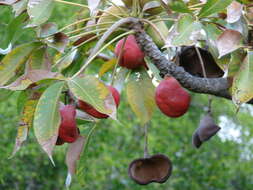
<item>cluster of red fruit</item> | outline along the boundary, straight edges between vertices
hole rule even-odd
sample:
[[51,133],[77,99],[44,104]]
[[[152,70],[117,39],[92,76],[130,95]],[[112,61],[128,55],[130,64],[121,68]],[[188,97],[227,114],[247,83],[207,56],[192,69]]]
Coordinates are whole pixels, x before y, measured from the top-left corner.
[[[161,81],[159,85],[156,89],[155,97],[156,103],[159,108],[161,112],[170,117],[179,117],[186,113],[188,109],[190,102],[191,98],[187,91],[184,90],[176,79],[172,77],[167,77],[162,81]],[[122,52],[123,51],[121,55],[120,66],[125,67],[129,69],[134,69],[138,68],[142,66],[146,66],[144,59],[144,54],[141,50],[135,39],[134,35],[129,35],[125,42],[124,48],[121,47],[124,43],[124,39],[120,40],[116,45],[115,52],[116,56],[119,56],[122,48]]]
[[[61,145],[65,143],[73,143],[78,138],[79,134],[80,133],[76,123],[76,109],[74,105],[64,105],[60,110],[61,119],[61,123],[59,128],[58,137],[56,144],[57,145]],[[98,111],[93,107],[89,104],[81,100],[78,100],[78,107],[83,111],[96,118],[102,119],[103,118],[108,118],[109,116]],[[118,108],[120,101],[120,95],[118,91],[113,87],[111,86],[107,86],[110,91],[114,99],[116,105]]]
[[[190,97],[188,93],[184,90],[176,79],[172,77],[166,77],[163,81],[162,80],[156,89],[155,98],[157,105],[162,112],[166,115],[170,117],[178,117],[183,115],[188,109],[190,102]],[[119,64],[120,66],[125,67],[129,69],[135,69],[146,65],[144,58],[144,54],[141,50],[135,39],[134,35],[129,35],[124,44],[124,39],[120,40],[117,44],[115,49],[115,53],[117,57],[121,54],[121,58]],[[61,118],[61,122],[59,130],[59,135],[56,144],[59,145],[63,144],[64,142],[71,143],[77,139],[79,135],[79,130],[76,123],[76,111],[74,105],[66,105],[60,109]],[[78,107],[85,112],[94,117],[100,119],[109,117],[107,114],[101,113],[89,104],[81,100],[78,100]],[[120,95],[118,91],[110,85],[108,87],[118,108],[120,100]],[[123,51],[122,53],[119,51]]]

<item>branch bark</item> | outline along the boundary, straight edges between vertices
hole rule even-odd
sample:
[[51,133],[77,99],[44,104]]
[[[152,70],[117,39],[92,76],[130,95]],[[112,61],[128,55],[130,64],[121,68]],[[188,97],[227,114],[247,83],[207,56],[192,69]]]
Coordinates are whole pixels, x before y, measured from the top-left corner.
[[[170,75],[177,79],[183,87],[193,92],[200,93],[209,94],[224,98],[231,99],[231,96],[228,90],[230,86],[229,82],[227,78],[202,78],[193,76],[184,70],[184,68],[176,65],[176,64],[168,60],[163,53],[162,53],[143,29],[141,22],[133,22],[131,28],[136,31],[135,36],[138,43],[144,52],[146,56],[148,56],[157,68],[159,69],[161,77],[163,77],[166,75]],[[253,104],[253,101],[249,102]]]

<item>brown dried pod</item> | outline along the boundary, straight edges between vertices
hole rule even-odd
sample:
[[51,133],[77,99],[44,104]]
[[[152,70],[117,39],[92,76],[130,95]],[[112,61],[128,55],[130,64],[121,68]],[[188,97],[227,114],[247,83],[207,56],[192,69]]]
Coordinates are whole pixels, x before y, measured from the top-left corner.
[[197,128],[192,137],[192,143],[194,147],[199,148],[201,146],[203,142],[208,140],[218,132],[221,128],[215,124],[213,119],[211,115],[209,113],[203,117],[200,121],[199,127]]
[[[202,77],[204,77],[203,74],[201,63],[195,48],[194,46],[185,46],[187,47],[182,47],[182,49],[177,58],[178,60],[179,66],[181,66],[189,73],[195,76]],[[202,61],[203,59],[205,69],[207,76],[207,78],[211,78],[222,77],[224,73],[222,69],[218,66],[211,54],[207,50],[200,48],[198,48],[201,55]]]
[[141,185],[146,185],[153,182],[160,183],[164,183],[170,176],[172,172],[172,164],[169,158],[166,156],[162,154],[157,154],[147,158],[140,158],[135,160],[131,162],[128,169],[128,173],[131,179],[132,179],[137,183]]

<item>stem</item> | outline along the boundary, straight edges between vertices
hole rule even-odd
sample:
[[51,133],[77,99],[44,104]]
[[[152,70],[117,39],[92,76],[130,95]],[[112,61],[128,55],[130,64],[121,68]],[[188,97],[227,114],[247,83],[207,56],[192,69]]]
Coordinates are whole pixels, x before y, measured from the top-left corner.
[[178,20],[177,19],[169,18],[165,18],[161,19],[156,19],[150,20],[153,22],[166,21],[172,21],[177,22]]
[[87,5],[76,3],[71,2],[62,0],[53,0],[60,3],[61,3],[75,6],[82,7],[89,9],[89,7]]
[[103,35],[103,33],[92,37],[78,45],[75,47],[77,48],[95,39]]
[[83,30],[93,27],[102,25],[111,24],[115,22],[106,22],[102,23],[89,25],[81,28],[79,28],[75,30],[64,33],[68,35],[69,34],[75,33],[80,31]]
[[91,62],[94,58],[96,58],[99,53],[100,53],[110,45],[114,42],[126,35],[131,34],[134,32],[132,31],[128,31],[130,32],[126,32],[118,36],[105,45],[98,51],[94,54],[95,53],[91,53],[92,56],[89,56],[87,60],[80,70],[75,74],[71,77],[71,79],[75,78],[77,76],[82,73]]
[[79,35],[75,35],[68,38],[71,39],[75,38],[89,34],[91,34],[95,32],[102,31],[104,31],[108,29],[106,28],[100,28],[102,29],[98,29],[86,32],[78,34]]
[[156,26],[155,24],[150,21],[146,19],[139,19],[142,21],[147,23],[157,32],[159,36],[164,42],[165,44],[166,40],[165,37],[163,35]]
[[[199,50],[198,47],[194,46],[196,51],[201,64],[202,72],[205,78],[207,78],[207,76],[203,60]],[[212,96],[210,95],[208,95],[208,112],[211,113],[211,108],[212,100]]]
[[[122,25],[131,22],[136,22],[138,21],[134,18],[128,17],[129,18],[124,18],[120,20],[115,23],[106,31],[102,37],[98,42],[95,47],[92,51],[86,62],[78,72],[74,75],[71,77],[73,78],[77,76],[84,71],[84,70],[92,60],[92,59],[96,53],[102,45],[107,38],[118,28]],[[120,38],[118,37],[123,37],[125,35],[132,33],[132,31],[130,32],[128,32],[116,37],[115,39],[110,42],[112,43],[118,39]]]
[[115,66],[113,72],[112,78],[111,85],[113,85],[116,72],[116,69],[122,57],[124,50],[125,43],[127,38],[124,38],[124,40],[122,46],[121,46],[119,55]]
[[83,22],[88,21],[94,18],[98,18],[102,16],[94,16],[92,17],[91,17],[79,20],[64,27],[59,30],[59,32],[60,32],[70,27]]
[[144,151],[144,158],[148,158],[149,157],[148,144],[148,126],[146,123],[144,126],[144,131],[145,129],[144,134],[145,138]]

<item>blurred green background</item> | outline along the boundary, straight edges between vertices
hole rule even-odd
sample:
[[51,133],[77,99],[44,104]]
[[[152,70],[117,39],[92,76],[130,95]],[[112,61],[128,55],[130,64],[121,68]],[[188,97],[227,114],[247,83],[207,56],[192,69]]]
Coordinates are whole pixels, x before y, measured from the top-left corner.
[[[121,96],[122,100],[118,112],[118,118],[122,125],[109,119],[101,121],[92,138],[86,153],[84,176],[79,181],[75,178],[70,189],[77,190],[154,190],[253,190],[252,134],[253,110],[251,106],[243,106],[239,113],[235,116],[235,108],[231,101],[215,98],[213,104],[213,110],[216,121],[222,128],[219,134],[206,143],[198,150],[194,149],[191,143],[191,137],[198,124],[207,103],[207,96],[192,94],[192,104],[190,110],[183,117],[176,119],[167,118],[157,110],[154,115],[149,130],[149,148],[151,154],[162,153],[170,157],[173,163],[173,174],[165,184],[151,184],[147,186],[141,186],[134,183],[128,176],[127,172],[129,163],[133,160],[143,156],[144,136],[144,130],[126,102],[126,96],[124,90]],[[16,108],[18,92],[6,97],[1,89],[0,94],[0,178],[0,190],[57,190],[64,189],[64,183],[67,171],[64,161],[67,146],[56,147],[54,154],[56,167],[53,167],[48,158],[38,145],[31,130],[27,141],[14,158],[8,159],[13,149],[19,118]],[[79,9],[57,4],[50,21],[56,21],[60,27],[72,21]],[[4,35],[4,30],[13,16],[9,7],[0,6],[0,42]],[[30,40],[35,33],[28,29],[20,39],[19,43]],[[92,125],[79,125],[82,134],[86,135]]]

